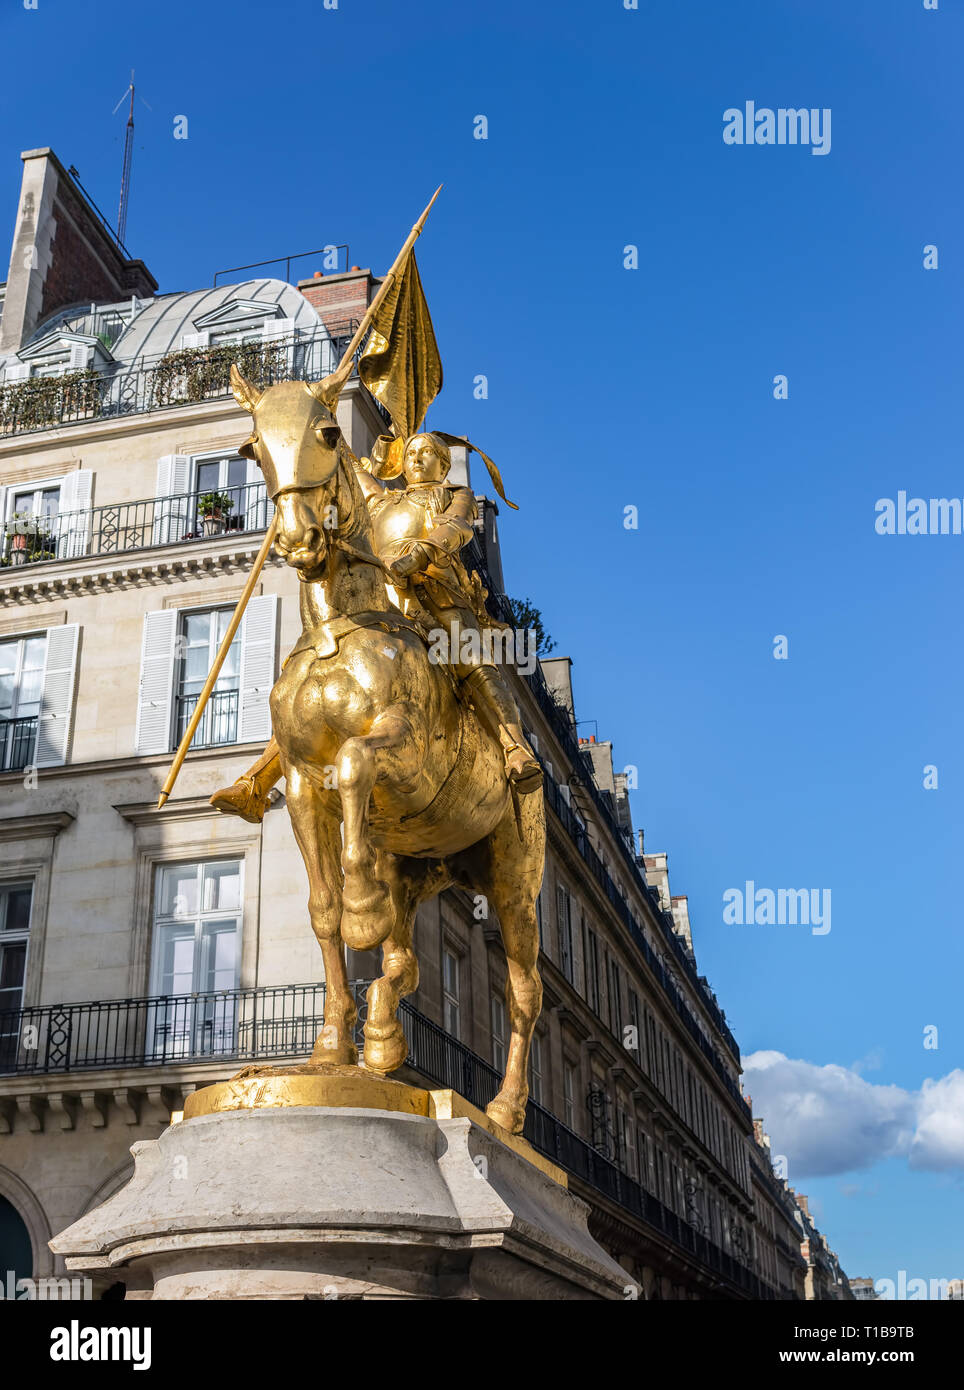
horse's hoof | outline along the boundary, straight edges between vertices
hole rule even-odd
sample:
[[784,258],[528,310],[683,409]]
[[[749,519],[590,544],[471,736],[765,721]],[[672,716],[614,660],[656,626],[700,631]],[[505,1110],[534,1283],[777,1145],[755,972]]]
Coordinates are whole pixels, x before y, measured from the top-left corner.
[[354,1066],[358,1064],[358,1050],[354,1043],[350,1041],[333,1045],[323,1030],[316,1041],[311,1054],[310,1060],[313,1065],[329,1064]]
[[509,1133],[514,1135],[522,1133],[526,1113],[525,1104],[519,1105],[508,1100],[500,1093],[486,1108],[486,1115]]
[[391,901],[388,889],[383,884],[375,884],[375,891],[358,900],[348,901],[347,894],[343,896],[343,909],[341,923],[341,935],[344,942],[349,948],[358,951],[370,950],[381,944],[389,934],[394,923],[390,909]]
[[404,1063],[408,1054],[408,1044],[400,1024],[396,1023],[380,1038],[381,1029],[365,1027],[365,1041],[362,1065],[368,1070],[384,1075],[397,1069]]

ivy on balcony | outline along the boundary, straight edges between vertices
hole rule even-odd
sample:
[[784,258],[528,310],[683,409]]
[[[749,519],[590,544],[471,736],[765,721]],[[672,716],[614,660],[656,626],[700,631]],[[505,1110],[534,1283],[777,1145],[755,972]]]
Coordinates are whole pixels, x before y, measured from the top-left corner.
[[0,430],[10,432],[51,427],[68,418],[85,418],[98,414],[100,406],[100,375],[92,369],[84,369],[57,376],[29,378],[0,386]]
[[162,357],[154,370],[152,405],[157,406],[197,402],[225,393],[228,389],[230,366],[235,362],[244,376],[259,384],[267,384],[276,379],[286,376],[290,345],[286,340],[187,348],[171,352]]

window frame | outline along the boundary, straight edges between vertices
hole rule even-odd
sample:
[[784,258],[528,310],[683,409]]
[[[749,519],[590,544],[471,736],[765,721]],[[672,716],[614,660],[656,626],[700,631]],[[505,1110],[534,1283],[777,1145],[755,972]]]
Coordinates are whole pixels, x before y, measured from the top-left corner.
[[[240,624],[230,646],[237,651],[237,673],[232,677],[219,673],[192,744],[193,748],[226,748],[237,744],[239,740],[241,696],[241,668],[243,653],[244,625]],[[186,635],[188,619],[224,613],[229,618],[235,610],[231,604],[212,603],[177,609],[175,640],[175,663],[172,699],[172,729],[169,738],[173,750],[177,748],[183,733],[180,706],[181,701],[192,697],[183,690],[188,647]],[[214,696],[235,693],[234,711],[227,717],[233,720],[233,732],[230,738],[206,740],[202,731],[213,724],[214,711],[210,702]],[[208,672],[223,639],[223,633],[218,637],[218,623],[212,623],[209,628],[208,643]],[[234,679],[236,686],[222,685],[222,681]]]
[[[36,900],[37,896],[35,878],[28,876],[18,876],[0,881],[0,959],[4,948],[11,946],[24,946],[23,970],[19,986],[20,1001],[17,1006],[5,1006],[0,1000],[0,1013],[22,1012],[25,1006],[26,989],[31,958],[31,936],[35,923]],[[8,931],[4,925],[9,908],[9,896],[12,892],[29,888],[30,898],[27,928]]]
[[[461,956],[452,943],[446,940],[442,942],[441,965],[442,1003],[442,1024],[444,1031],[457,1041],[462,1042]],[[446,962],[449,957],[454,963],[454,994],[449,988],[447,977]],[[454,1030],[449,1023],[450,1011],[454,1014],[455,1024]]]

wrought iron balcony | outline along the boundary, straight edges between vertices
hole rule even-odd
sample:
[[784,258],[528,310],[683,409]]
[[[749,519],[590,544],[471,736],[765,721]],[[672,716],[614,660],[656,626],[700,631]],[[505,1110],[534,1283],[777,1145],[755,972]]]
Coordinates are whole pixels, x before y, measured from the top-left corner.
[[0,719],[0,771],[20,771],[32,762],[36,741],[38,722],[38,716],[27,716],[13,719]]
[[9,536],[0,559],[0,566],[19,568],[80,558],[120,555],[143,549],[211,539],[222,535],[265,530],[274,511],[263,482],[223,488],[220,494],[230,502],[221,515],[202,517],[198,510],[200,495],[197,491],[63,512],[44,518],[30,549],[14,550]]
[[[323,1024],[325,987],[323,983],[186,995],[42,1006],[0,1013],[0,1075],[87,1073],[97,1068],[146,1067],[216,1061],[232,1064],[242,1061],[292,1059],[308,1055]],[[689,1255],[747,1297],[770,1300],[782,1295],[763,1281],[740,1258],[721,1249],[545,1108],[530,1101],[524,1134],[532,1145],[576,1178]],[[501,1080],[496,1069],[403,1000],[398,1011],[409,1045],[408,1067],[433,1086],[453,1089],[475,1106],[483,1109],[496,1094]],[[350,985],[359,1007],[356,1041],[361,1044],[369,981],[356,980]]]
[[[214,689],[209,699],[191,744],[192,748],[213,747],[234,743],[237,735],[239,696],[238,690],[220,690]],[[199,694],[176,696],[176,715],[175,748],[179,746],[198,702]]]
[[301,330],[285,337],[249,343],[180,349],[101,372],[90,370],[68,372],[59,377],[33,377],[0,385],[0,435],[12,435],[97,420],[104,420],[226,397],[230,391],[228,376],[232,361],[238,363],[245,375],[264,386],[286,379],[314,380],[333,371],[349,343],[350,335],[332,338],[323,333]]

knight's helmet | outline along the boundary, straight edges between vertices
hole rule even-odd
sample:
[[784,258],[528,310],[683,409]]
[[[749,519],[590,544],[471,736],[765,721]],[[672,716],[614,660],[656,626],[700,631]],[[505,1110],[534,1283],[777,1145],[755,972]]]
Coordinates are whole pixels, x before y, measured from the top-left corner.
[[230,368],[230,389],[238,404],[254,417],[252,433],[239,449],[241,455],[257,462],[264,476],[269,496],[273,499],[282,491],[292,488],[309,488],[328,482],[338,465],[342,442],[341,431],[334,413],[340,384],[327,377],[315,382],[284,381],[263,390],[244,379],[236,365]]

